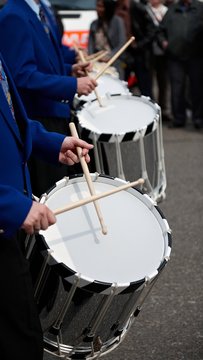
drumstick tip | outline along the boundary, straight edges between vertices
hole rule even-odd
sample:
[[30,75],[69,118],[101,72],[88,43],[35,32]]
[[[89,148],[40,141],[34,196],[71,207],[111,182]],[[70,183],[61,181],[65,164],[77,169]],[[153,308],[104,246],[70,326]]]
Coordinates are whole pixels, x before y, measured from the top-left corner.
[[145,180],[143,178],[139,178],[138,181],[138,182],[140,185],[144,184]]
[[108,227],[104,226],[103,225],[102,230],[103,235],[107,235],[108,231],[107,232],[107,228]]

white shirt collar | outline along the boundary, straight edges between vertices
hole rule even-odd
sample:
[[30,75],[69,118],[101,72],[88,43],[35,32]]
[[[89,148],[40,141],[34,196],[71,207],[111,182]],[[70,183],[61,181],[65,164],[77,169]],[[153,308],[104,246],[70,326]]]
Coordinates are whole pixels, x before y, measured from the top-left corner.
[[49,0],[40,0],[40,2],[42,2],[45,6],[50,7],[51,7],[51,4]]

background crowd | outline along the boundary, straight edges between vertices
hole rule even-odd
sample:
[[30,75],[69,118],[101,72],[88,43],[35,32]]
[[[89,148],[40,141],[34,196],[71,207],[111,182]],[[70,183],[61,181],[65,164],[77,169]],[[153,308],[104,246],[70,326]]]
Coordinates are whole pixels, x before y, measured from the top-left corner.
[[[90,53],[102,48],[109,50],[110,57],[125,37],[128,38],[133,35],[135,40],[120,60],[118,71],[128,83],[129,87],[143,95],[148,96],[154,100],[161,106],[163,119],[170,120],[170,127],[184,127],[186,123],[188,110],[192,113],[192,120],[195,128],[199,129],[203,127],[202,91],[201,90],[203,78],[203,47],[201,39],[203,34],[203,3],[197,0],[174,0],[170,1],[154,0],[139,1],[129,0],[120,0],[116,1],[106,0],[97,0],[97,9],[98,19],[92,23],[90,28],[89,47]],[[123,19],[123,25],[119,20]]]

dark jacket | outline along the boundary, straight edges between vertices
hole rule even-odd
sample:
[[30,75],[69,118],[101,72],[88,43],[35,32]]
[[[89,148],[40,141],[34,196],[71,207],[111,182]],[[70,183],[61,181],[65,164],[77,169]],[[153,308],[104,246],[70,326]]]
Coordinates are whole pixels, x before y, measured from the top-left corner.
[[[115,15],[111,20],[108,25],[107,38],[108,39],[111,50],[110,57],[111,57],[123,46],[126,41],[125,30],[123,20],[119,17]],[[96,50],[95,39],[95,35],[97,31],[99,26],[99,22],[98,19],[92,22],[90,28],[88,46],[88,51],[90,54],[94,53],[99,50],[97,48]]]
[[130,7],[130,12],[131,32],[134,37],[135,35],[136,45],[135,51],[138,52],[151,49],[151,46],[156,32],[156,28],[153,22],[146,9],[146,6],[141,3],[137,3],[136,1],[131,0]]
[[160,45],[164,39],[168,41],[168,46],[166,52],[170,57],[179,59],[180,60],[186,60],[192,57],[203,56],[203,3],[197,0],[192,0],[190,5],[186,8],[181,0],[179,2],[170,6],[160,25],[159,33],[158,36]]

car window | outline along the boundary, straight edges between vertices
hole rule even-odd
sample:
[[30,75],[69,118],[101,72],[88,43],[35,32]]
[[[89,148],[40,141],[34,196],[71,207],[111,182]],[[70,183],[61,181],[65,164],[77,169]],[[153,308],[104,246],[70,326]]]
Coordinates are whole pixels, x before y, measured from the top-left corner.
[[96,0],[51,0],[52,5],[57,9],[64,10],[94,10],[96,7]]

